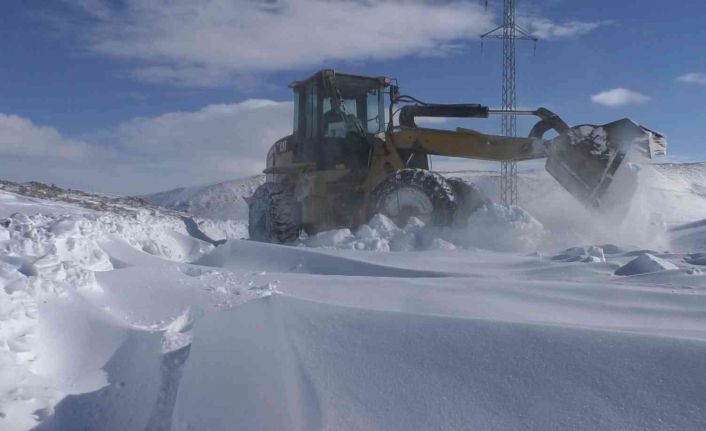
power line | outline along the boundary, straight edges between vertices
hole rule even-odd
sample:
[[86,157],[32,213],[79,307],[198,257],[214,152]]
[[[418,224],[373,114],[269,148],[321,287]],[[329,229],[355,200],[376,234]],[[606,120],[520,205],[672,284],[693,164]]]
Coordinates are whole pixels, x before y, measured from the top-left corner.
[[[539,40],[515,23],[515,0],[503,0],[503,23],[498,27],[482,35],[480,40],[489,39],[501,39],[503,44],[502,102],[502,110],[509,111],[515,111],[517,106],[516,83],[516,40],[531,40],[535,43]],[[517,170],[517,161],[501,161],[500,180],[501,202],[506,205],[514,205],[518,203]],[[517,118],[515,114],[509,112],[502,115],[501,124],[501,133],[506,136],[517,136]]]

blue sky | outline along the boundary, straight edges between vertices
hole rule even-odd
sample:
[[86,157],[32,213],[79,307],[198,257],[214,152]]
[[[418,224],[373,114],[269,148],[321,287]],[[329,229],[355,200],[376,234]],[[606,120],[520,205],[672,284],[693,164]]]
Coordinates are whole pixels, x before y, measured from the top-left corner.
[[[34,179],[92,190],[133,193],[240,177],[258,171],[270,143],[290,127],[289,83],[323,67],[365,74],[396,76],[405,92],[426,101],[481,103],[497,107],[500,96],[500,43],[489,40],[482,51],[477,35],[497,24],[500,0],[490,0],[487,11],[480,1],[360,1],[124,0],[5,0],[0,33],[0,145],[2,178],[24,181]],[[541,39],[535,52],[530,42],[518,46],[518,98],[520,107],[548,106],[571,124],[608,122],[625,116],[668,135],[671,157],[676,160],[705,160],[706,103],[706,2],[679,2],[677,7],[653,0],[636,1],[518,0],[519,22]],[[498,130],[496,121],[449,122],[488,131]]]

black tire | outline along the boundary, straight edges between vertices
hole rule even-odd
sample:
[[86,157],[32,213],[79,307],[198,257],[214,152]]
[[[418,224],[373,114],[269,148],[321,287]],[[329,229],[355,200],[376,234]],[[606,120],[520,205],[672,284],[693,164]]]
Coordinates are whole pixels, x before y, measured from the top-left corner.
[[257,188],[249,202],[249,224],[248,228],[250,239],[256,241],[274,243],[285,243],[294,241],[298,239],[301,231],[301,213],[300,208],[289,191],[280,183],[265,183]]
[[428,223],[439,226],[447,226],[452,224],[457,206],[454,190],[440,174],[423,169],[402,169],[391,175],[374,188],[370,195],[368,205],[368,217],[370,218],[377,214],[383,214],[395,222],[398,226],[403,227],[412,216],[417,217]]
[[457,205],[456,213],[453,222],[455,226],[463,227],[467,225],[468,217],[474,212],[488,202],[485,196],[474,186],[457,177],[453,177],[446,180],[454,191],[456,197]]

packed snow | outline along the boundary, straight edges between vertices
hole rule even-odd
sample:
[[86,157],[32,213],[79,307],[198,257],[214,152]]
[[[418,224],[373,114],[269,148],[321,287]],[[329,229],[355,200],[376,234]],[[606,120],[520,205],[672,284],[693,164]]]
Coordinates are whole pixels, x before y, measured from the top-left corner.
[[[38,193],[42,188],[0,190],[0,430],[69,430],[369,429],[704,430],[706,418],[706,280],[706,165],[644,166],[637,193],[624,221],[587,212],[543,172],[522,173],[519,207],[504,207],[489,201],[462,225],[442,230],[413,219],[402,227],[379,215],[355,230],[342,229],[319,233],[286,247],[240,240],[248,233],[242,197],[251,194],[261,177],[174,192],[146,200],[109,200],[78,193]],[[497,178],[487,173],[455,172],[493,196]]]

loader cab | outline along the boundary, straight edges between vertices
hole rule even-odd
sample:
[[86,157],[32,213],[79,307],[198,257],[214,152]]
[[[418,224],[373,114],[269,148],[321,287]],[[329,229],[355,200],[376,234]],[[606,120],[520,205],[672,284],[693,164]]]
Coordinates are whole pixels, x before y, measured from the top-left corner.
[[322,70],[305,80],[295,82],[290,85],[294,94],[294,113],[293,138],[296,143],[295,158],[303,162],[315,162],[319,170],[335,169],[343,167],[355,170],[366,166],[369,153],[369,140],[366,136],[375,135],[385,130],[384,90],[389,84],[389,79],[381,77],[369,77],[336,73],[332,70]]

